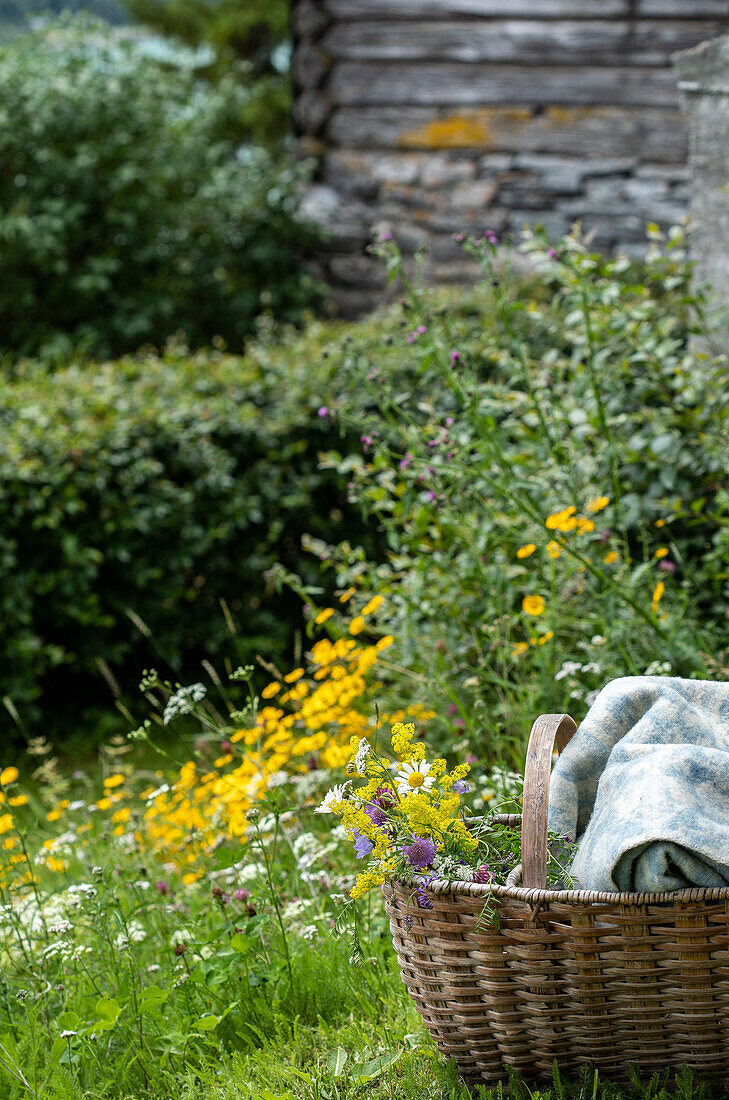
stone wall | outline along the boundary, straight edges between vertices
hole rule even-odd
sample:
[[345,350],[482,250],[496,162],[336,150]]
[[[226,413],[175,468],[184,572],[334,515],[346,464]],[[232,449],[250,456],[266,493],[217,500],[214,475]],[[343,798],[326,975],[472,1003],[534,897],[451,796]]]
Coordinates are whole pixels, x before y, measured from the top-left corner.
[[723,32],[727,26],[729,0],[294,0],[296,117],[301,155],[317,157],[318,177],[307,198],[306,209],[329,229],[330,241],[324,263],[341,312],[354,314],[372,306],[382,294],[381,270],[365,251],[372,231],[390,230],[407,253],[427,244],[426,275],[431,282],[453,282],[472,274],[453,234],[485,229],[516,232],[527,222],[542,221],[553,236],[565,232],[576,218],[594,234],[595,247],[643,254],[647,220],[669,226],[686,214],[688,196],[687,131],[669,55]]

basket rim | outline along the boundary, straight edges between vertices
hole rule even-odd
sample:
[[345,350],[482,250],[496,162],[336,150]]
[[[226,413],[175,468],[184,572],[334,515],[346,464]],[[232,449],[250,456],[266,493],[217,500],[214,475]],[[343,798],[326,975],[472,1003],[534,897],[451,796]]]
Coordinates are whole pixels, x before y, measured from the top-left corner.
[[541,889],[493,884],[485,884],[456,880],[450,882],[435,880],[422,887],[419,876],[393,878],[392,883],[416,889],[420,888],[436,897],[447,896],[460,896],[473,899],[493,897],[533,904],[555,902],[577,905],[603,904],[620,905],[662,905],[667,906],[682,903],[712,902],[729,900],[729,886],[719,887],[694,887],[664,892],[618,892],[572,889]]

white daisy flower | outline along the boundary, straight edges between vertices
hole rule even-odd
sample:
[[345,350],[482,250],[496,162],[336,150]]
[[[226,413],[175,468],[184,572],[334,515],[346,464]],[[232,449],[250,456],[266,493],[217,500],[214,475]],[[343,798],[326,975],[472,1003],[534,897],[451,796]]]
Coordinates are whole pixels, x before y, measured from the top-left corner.
[[333,787],[327,794],[320,805],[315,809],[314,813],[331,813],[333,804],[347,799],[351,783],[346,783]]
[[371,750],[368,742],[366,738],[361,738],[355,757],[355,766],[356,770],[359,774],[364,775],[366,767],[367,759]]
[[420,790],[431,790],[436,777],[429,775],[431,765],[423,761],[412,760],[401,764],[400,770],[395,777],[399,795],[408,795]]

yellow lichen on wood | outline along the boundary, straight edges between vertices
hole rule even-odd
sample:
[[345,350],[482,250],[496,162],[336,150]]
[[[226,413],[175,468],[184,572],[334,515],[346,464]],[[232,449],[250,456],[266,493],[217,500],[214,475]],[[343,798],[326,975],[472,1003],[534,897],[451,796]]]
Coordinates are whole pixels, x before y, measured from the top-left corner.
[[508,108],[483,108],[435,119],[418,129],[402,133],[397,144],[403,148],[453,149],[471,148],[489,149],[494,145],[493,126],[506,124],[511,126],[528,123],[532,118],[532,112],[529,108],[512,107]]

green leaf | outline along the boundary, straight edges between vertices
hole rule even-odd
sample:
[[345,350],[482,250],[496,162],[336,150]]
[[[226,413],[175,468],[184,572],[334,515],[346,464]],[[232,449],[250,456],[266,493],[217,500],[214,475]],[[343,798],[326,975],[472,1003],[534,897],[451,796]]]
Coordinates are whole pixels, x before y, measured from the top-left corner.
[[215,1029],[223,1017],[211,1014],[201,1017],[192,1023],[192,1027],[204,1031],[210,1031]]
[[332,1075],[336,1078],[342,1076],[345,1064],[348,1058],[348,1052],[342,1047],[337,1047],[334,1051],[330,1052],[327,1058],[327,1066]]
[[356,1075],[357,1082],[360,1084],[373,1080],[377,1077],[386,1069],[397,1062],[400,1058],[403,1050],[399,1050],[389,1055],[383,1055],[352,1067],[352,1075]]

